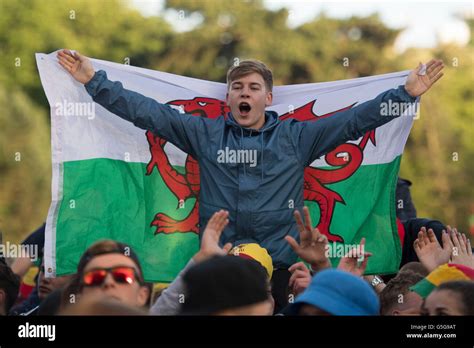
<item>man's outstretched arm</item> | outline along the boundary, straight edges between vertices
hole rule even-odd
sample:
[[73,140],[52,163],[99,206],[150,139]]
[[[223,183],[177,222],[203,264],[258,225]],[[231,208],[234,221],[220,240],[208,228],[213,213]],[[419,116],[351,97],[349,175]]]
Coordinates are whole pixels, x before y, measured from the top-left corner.
[[173,143],[184,151],[194,156],[198,155],[200,147],[198,143],[199,139],[210,139],[205,133],[209,130],[203,118],[180,113],[166,104],[162,104],[151,98],[146,97],[138,93],[125,89],[120,82],[115,82],[108,80],[105,71],[95,72],[90,60],[77,52],[74,53],[68,50],[60,50],[57,56],[60,64],[79,82],[83,83],[88,93],[92,96],[93,100],[111,112],[126,120],[131,122],[137,127],[151,131],[155,134]]
[[387,103],[415,103],[416,99],[428,90],[438,80],[443,76],[442,70],[444,66],[442,60],[432,60],[425,66],[421,64],[410,73],[404,86],[400,86],[396,89],[391,89],[380,94],[376,97],[353,108],[320,120],[307,122],[298,122],[293,125],[293,133],[296,137],[296,144],[301,154],[301,159],[306,165],[340,145],[350,140],[356,140],[367,132],[385,124],[401,115],[383,115],[382,104]]

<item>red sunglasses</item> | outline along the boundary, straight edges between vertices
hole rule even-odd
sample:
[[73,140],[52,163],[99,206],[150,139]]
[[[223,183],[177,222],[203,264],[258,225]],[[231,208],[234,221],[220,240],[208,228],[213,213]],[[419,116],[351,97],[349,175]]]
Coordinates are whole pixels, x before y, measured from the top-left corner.
[[82,283],[86,286],[101,286],[104,282],[106,278],[108,273],[110,273],[116,283],[121,284],[132,284],[137,281],[141,283],[140,277],[134,267],[120,266],[116,266],[118,267],[106,268],[94,269],[83,274]]

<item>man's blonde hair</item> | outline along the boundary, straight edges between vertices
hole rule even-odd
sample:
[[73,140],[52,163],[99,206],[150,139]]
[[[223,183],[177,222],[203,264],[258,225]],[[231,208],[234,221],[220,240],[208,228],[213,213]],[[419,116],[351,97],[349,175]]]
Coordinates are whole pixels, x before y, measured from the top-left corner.
[[263,80],[264,80],[267,91],[271,92],[273,87],[273,78],[272,71],[263,63],[257,60],[250,59],[248,60],[244,60],[239,63],[239,65],[232,66],[227,73],[227,83],[228,89],[232,82],[240,78],[253,73],[257,73],[262,76]]

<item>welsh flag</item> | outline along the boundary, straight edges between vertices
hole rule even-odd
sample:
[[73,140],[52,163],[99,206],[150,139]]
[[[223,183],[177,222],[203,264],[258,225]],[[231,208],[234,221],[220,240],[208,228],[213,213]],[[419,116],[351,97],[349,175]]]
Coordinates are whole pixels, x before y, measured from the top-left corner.
[[[75,273],[80,256],[96,240],[108,238],[129,244],[138,253],[147,281],[170,282],[198,249],[198,211],[196,207],[199,181],[196,172],[196,160],[170,143],[119,118],[92,101],[85,88],[60,67],[54,54],[35,54],[40,76],[51,110],[52,166],[52,200],[47,219],[45,249],[45,266],[48,276]],[[368,265],[367,274],[383,274],[397,271],[401,256],[401,248],[395,220],[395,188],[402,152],[412,124],[415,110],[406,108],[404,115],[354,141],[343,144],[314,162],[305,170],[304,195],[306,204],[310,209],[313,221],[323,233],[333,236],[341,250],[344,245],[357,244],[363,236],[367,238],[366,249],[373,253]],[[274,104],[269,109],[277,112],[283,120],[289,118],[314,122],[373,98],[383,91],[404,84],[409,71],[341,81],[282,86],[274,87]],[[199,117],[216,118],[230,111],[225,103],[226,85],[177,75],[93,59],[94,69],[105,70],[111,80],[121,81],[124,87]],[[185,201],[177,199],[184,188],[192,193]],[[397,105],[384,105],[388,114],[399,111]],[[333,262],[338,263],[337,248],[333,248]]]

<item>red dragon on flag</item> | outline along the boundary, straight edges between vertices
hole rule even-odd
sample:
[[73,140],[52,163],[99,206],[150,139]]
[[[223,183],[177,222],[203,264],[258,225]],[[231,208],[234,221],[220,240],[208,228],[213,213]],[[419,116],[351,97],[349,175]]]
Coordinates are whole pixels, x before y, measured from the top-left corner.
[[[375,147],[375,130],[366,133],[358,144],[348,143],[341,144],[324,156],[325,162],[337,169],[323,169],[310,166],[304,170],[304,200],[316,202],[320,210],[319,222],[317,226],[321,233],[325,234],[330,242],[343,242],[343,238],[336,234],[331,233],[330,227],[336,203],[346,204],[344,199],[336,192],[326,187],[326,185],[346,180],[359,168],[363,160],[363,151],[370,140]],[[146,135],[152,157],[147,165],[146,175],[151,175],[155,167],[172,193],[176,196],[179,202],[184,202],[191,198],[197,198],[192,210],[187,217],[182,220],[177,220],[163,213],[157,213],[150,225],[156,227],[155,234],[162,233],[192,232],[199,233],[199,204],[198,200],[200,188],[198,163],[192,156],[187,155],[185,163],[185,174],[181,174],[173,168],[164,149],[166,141],[147,130]],[[216,118],[222,115],[227,115],[230,110],[224,101],[212,98],[197,97],[190,100],[175,100],[167,103],[178,107],[186,113],[199,117]],[[293,118],[299,121],[314,121],[331,116],[338,112],[352,108],[354,104],[332,112],[321,115],[314,114],[313,109],[316,99],[290,112],[280,115],[281,120]]]

